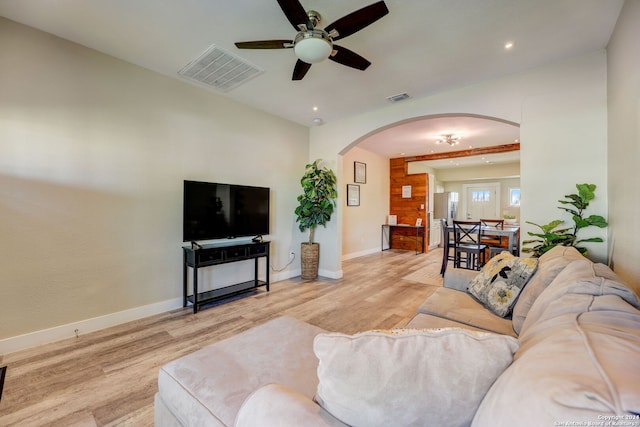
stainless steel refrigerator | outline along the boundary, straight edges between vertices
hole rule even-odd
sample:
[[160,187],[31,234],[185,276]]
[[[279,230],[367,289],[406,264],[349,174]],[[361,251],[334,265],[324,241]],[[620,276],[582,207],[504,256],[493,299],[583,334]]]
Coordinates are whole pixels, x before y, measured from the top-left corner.
[[435,221],[443,218],[447,219],[447,223],[452,224],[453,219],[456,219],[458,204],[458,193],[454,192],[434,193],[434,198],[433,217]]

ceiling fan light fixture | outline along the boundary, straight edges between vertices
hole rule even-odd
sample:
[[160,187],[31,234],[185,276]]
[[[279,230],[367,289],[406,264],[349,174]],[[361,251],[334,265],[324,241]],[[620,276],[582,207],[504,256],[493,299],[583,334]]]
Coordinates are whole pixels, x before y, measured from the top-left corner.
[[302,61],[309,64],[318,63],[328,58],[332,51],[333,44],[329,35],[323,30],[313,30],[309,31],[302,31],[297,34],[294,40],[294,51],[296,56]]

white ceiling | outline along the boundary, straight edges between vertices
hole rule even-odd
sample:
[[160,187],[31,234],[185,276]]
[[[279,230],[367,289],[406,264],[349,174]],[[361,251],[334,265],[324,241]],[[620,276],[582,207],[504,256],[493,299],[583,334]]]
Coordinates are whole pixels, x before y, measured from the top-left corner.
[[[307,126],[313,126],[313,118],[320,118],[325,122],[389,106],[387,97],[405,92],[416,99],[458,87],[514,73],[606,47],[624,0],[385,0],[390,13],[373,24],[339,42],[343,46],[361,55],[373,63],[366,71],[355,70],[330,61],[314,64],[302,81],[291,81],[295,57],[292,49],[272,50],[238,50],[233,43],[237,41],[276,39],[293,39],[295,32],[275,0],[0,0],[0,15],[174,78],[179,78],[177,72],[214,44],[264,69],[264,73],[242,85],[221,95]],[[497,122],[483,122],[449,118],[436,121],[413,122],[374,136],[362,146],[390,157],[428,153],[431,140],[446,128],[465,135],[462,144],[491,145],[513,141],[516,129]],[[303,7],[321,12],[323,27],[343,16],[372,3],[376,0],[301,0]],[[513,49],[504,49],[505,42],[514,42]],[[383,143],[383,136],[394,144]]]

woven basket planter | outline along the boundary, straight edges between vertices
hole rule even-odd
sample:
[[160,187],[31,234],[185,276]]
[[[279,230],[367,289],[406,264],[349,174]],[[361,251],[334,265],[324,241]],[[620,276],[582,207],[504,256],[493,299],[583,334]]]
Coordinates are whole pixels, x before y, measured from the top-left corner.
[[319,243],[313,243],[311,244],[307,243],[301,243],[301,278],[305,280],[309,280],[316,279],[318,275],[319,251]]

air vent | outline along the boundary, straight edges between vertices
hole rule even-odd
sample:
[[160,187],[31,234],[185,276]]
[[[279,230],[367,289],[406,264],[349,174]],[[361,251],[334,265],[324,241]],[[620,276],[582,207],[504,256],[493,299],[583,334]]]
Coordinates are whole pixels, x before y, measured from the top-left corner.
[[398,102],[409,98],[410,96],[406,93],[399,93],[401,94],[394,95],[387,97],[388,100],[392,102]]
[[229,91],[257,76],[264,71],[243,59],[224,50],[214,45],[212,45],[195,60],[185,66],[178,74],[187,79],[198,82],[225,92]]

